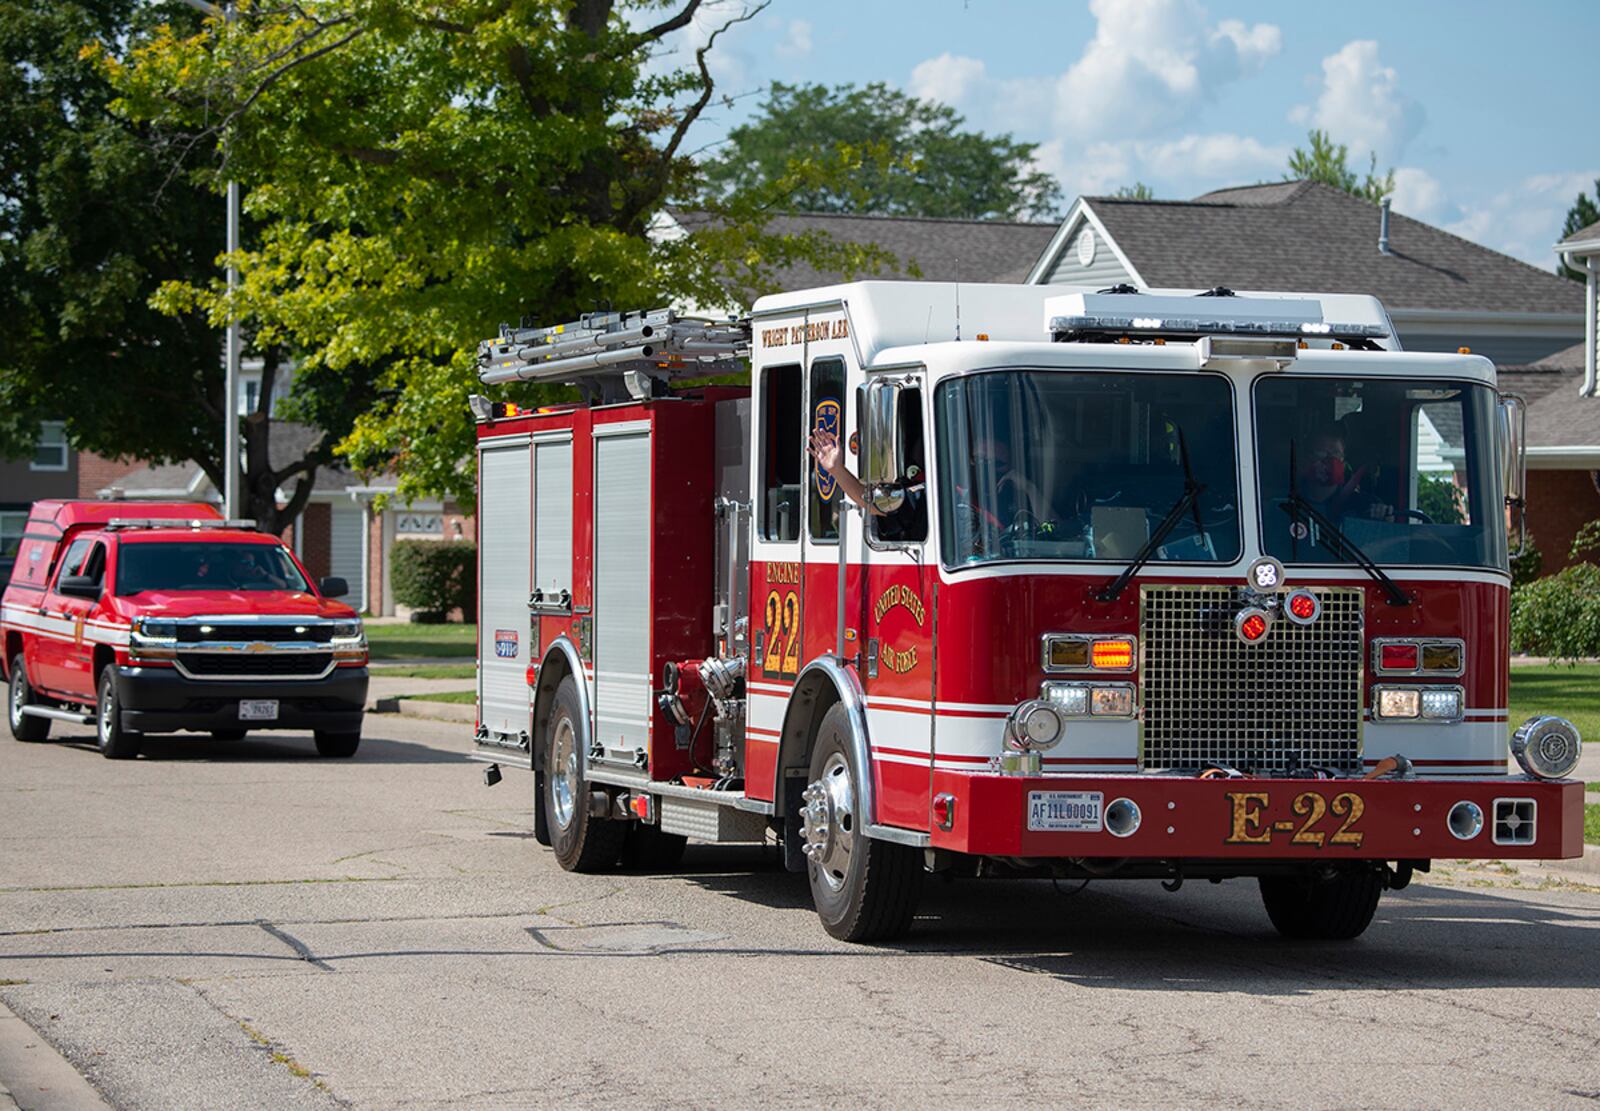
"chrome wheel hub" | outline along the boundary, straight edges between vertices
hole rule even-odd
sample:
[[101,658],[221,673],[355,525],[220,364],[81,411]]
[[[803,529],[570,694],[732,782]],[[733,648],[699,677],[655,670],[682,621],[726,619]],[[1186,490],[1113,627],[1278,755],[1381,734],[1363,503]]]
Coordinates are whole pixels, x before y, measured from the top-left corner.
[[570,720],[564,717],[557,724],[550,752],[550,762],[547,772],[551,784],[552,807],[557,824],[562,830],[570,827],[575,817],[575,801],[578,795],[580,779],[579,757],[574,729]]
[[99,712],[97,716],[97,731],[102,742],[110,742],[110,717],[113,711],[113,699],[111,691],[108,687],[99,700]]
[[10,695],[10,720],[13,727],[19,726],[23,717],[22,709],[26,702],[26,690],[25,683],[19,674],[12,676]]
[[827,760],[819,778],[809,783],[802,795],[805,804],[801,809],[804,854],[816,867],[825,884],[834,891],[842,888],[849,870],[855,834],[854,792],[848,763],[842,753],[834,753]]

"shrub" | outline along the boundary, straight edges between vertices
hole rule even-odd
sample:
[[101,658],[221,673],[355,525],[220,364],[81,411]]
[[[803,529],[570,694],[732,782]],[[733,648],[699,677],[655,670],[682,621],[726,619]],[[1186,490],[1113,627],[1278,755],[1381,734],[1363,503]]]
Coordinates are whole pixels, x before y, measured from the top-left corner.
[[451,611],[459,608],[464,615],[472,615],[476,605],[476,547],[465,542],[400,541],[393,545],[391,553],[391,581],[396,601],[412,609],[414,622],[433,623],[445,621]]
[[1513,593],[1511,604],[1511,643],[1515,651],[1569,661],[1600,656],[1600,565],[1580,562],[1571,564],[1558,573],[1522,586]]
[[1542,555],[1536,545],[1534,535],[1528,533],[1523,547],[1520,552],[1510,557],[1511,587],[1514,592],[1538,579],[1542,570]]

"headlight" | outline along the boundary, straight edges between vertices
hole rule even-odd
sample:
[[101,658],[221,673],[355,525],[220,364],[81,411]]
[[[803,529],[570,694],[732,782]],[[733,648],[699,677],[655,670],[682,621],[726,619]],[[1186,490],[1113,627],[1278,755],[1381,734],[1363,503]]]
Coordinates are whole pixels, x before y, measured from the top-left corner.
[[176,640],[178,633],[177,622],[169,621],[142,619],[136,624],[136,631],[141,638],[153,640]]
[[1072,716],[1086,716],[1089,711],[1089,687],[1085,685],[1053,682],[1043,683],[1043,697],[1054,704],[1064,714]]
[[1437,723],[1453,723],[1461,720],[1464,712],[1464,692],[1460,686],[1394,686],[1380,685],[1374,687],[1373,709],[1375,719],[1385,721],[1425,721]]
[[1006,744],[1012,749],[1023,752],[1049,749],[1061,740],[1064,724],[1060,715],[1053,706],[1042,700],[1029,700],[1019,705],[1012,713],[1007,721]]
[[1460,719],[1463,713],[1463,691],[1457,687],[1424,689],[1421,695],[1421,716],[1425,719],[1454,721]]
[[1109,683],[1046,681],[1041,686],[1041,698],[1055,708],[1059,715],[1065,718],[1098,717],[1133,717],[1136,707],[1133,683]]
[[353,639],[362,636],[362,623],[359,621],[337,622],[333,627],[332,635],[333,639]]
[[1386,719],[1417,719],[1420,715],[1420,692],[1414,688],[1378,688],[1375,692],[1375,710],[1377,718]]
[[1557,716],[1542,716],[1529,719],[1517,729],[1510,743],[1511,752],[1524,771],[1539,778],[1552,779],[1565,778],[1575,770],[1581,755],[1581,738],[1577,728],[1570,722]]

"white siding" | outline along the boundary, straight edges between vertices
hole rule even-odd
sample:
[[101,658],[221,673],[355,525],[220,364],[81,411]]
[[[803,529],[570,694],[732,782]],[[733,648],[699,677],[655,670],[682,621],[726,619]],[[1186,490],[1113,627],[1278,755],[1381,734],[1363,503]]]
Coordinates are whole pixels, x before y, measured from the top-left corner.
[[[1080,220],[1075,230],[1067,238],[1065,247],[1043,279],[1046,284],[1060,284],[1090,287],[1096,289],[1108,288],[1119,283],[1133,283],[1133,277],[1122,265],[1106,240],[1085,220]],[[1090,236],[1094,243],[1094,254],[1090,265],[1082,266],[1078,253],[1079,236]]]

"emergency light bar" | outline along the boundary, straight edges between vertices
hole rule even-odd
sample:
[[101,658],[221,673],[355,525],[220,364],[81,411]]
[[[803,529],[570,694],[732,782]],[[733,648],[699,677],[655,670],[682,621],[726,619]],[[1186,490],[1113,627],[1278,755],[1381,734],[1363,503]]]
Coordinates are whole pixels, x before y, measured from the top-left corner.
[[251,519],[227,519],[127,518],[114,518],[104,523],[101,528],[107,531],[146,528],[192,529],[198,530],[211,529],[233,529],[256,530],[258,521]]
[[738,372],[750,351],[749,322],[678,317],[670,308],[650,312],[586,314],[575,323],[544,327],[501,327],[499,337],[479,344],[480,380],[485,384],[524,381],[580,385],[597,377],[626,378],[629,392],[637,394],[645,379],[664,380],[676,377],[699,377]]
[[1070,294],[1047,301],[1048,330],[1056,342],[1139,335],[1192,338],[1215,335],[1238,335],[1300,339],[1371,340],[1387,338],[1390,332],[1381,325],[1324,322],[1319,302],[1305,299],[1230,297],[1206,298],[1132,294]]

